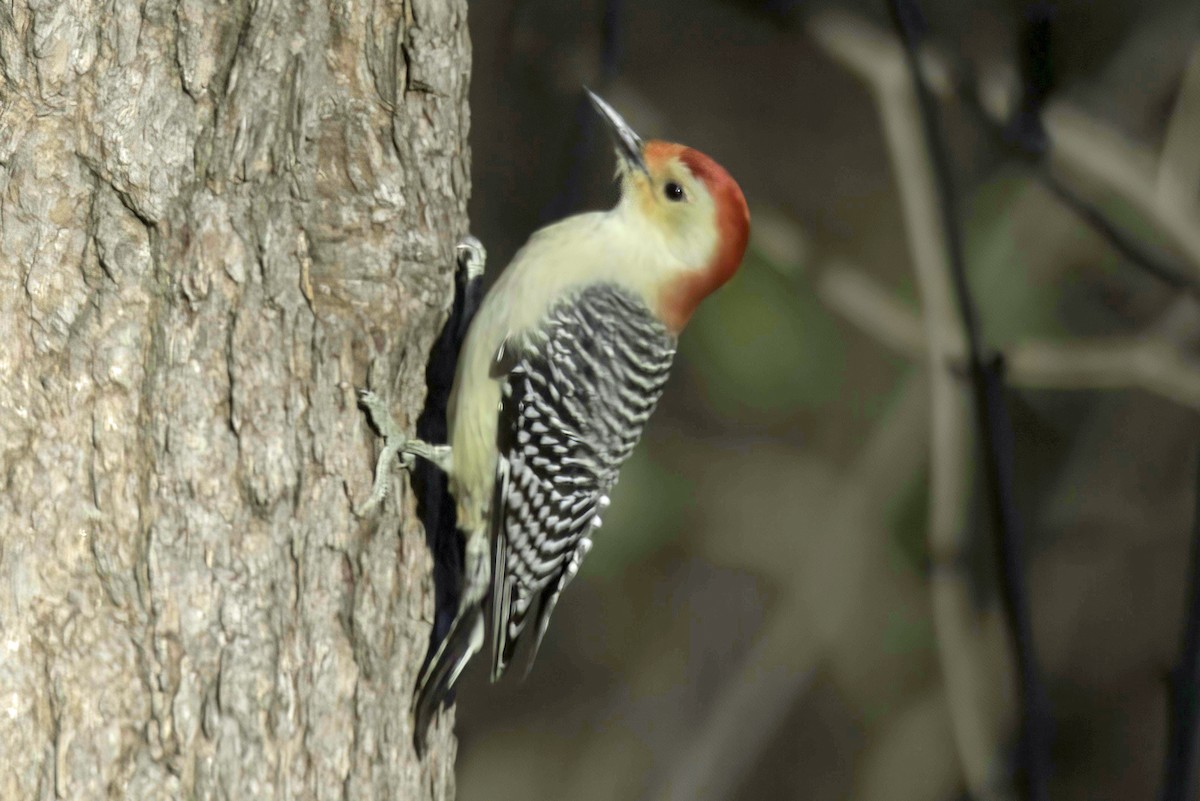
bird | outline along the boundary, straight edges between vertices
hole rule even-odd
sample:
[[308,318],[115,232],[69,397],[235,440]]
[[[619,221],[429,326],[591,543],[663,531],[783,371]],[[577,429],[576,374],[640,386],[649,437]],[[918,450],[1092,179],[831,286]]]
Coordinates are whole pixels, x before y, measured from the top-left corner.
[[433,444],[407,437],[391,419],[385,402],[373,392],[361,391],[361,404],[386,442],[376,465],[374,488],[364,510],[383,498],[387,467],[398,455],[406,465],[419,456],[445,472],[463,542],[463,583],[456,614],[444,639],[419,676],[413,699],[414,742],[420,754],[431,722],[471,657],[484,647],[485,610],[490,598],[493,682],[504,674],[520,641],[529,639],[528,663],[531,667],[559,598],[588,553],[622,466],[633,450],[663,390],[674,359],[678,338],[700,303],[732,278],[743,260],[750,232],[750,213],[741,187],[718,162],[690,146],[659,140],[644,141],[609,103],[585,88],[614,145],[619,199],[613,208],[570,216],[534,232],[483,298],[462,342],[448,406],[448,444]]

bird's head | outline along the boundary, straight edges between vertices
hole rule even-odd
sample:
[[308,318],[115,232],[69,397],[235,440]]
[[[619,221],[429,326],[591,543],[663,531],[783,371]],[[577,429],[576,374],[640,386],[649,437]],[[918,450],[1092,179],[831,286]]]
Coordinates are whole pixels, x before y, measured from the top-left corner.
[[622,208],[640,222],[647,235],[658,237],[683,269],[666,277],[658,299],[658,311],[670,328],[680,331],[701,301],[731,278],[742,261],[749,234],[749,211],[741,189],[725,169],[708,156],[688,146],[657,140],[644,142],[610,105],[589,90],[588,95],[606,125],[618,155],[618,174],[622,190]]

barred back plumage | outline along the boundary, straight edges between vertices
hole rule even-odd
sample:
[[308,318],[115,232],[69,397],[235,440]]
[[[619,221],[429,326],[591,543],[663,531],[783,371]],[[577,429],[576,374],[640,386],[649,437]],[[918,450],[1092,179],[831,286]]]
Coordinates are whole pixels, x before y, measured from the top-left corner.
[[533,661],[559,594],[578,570],[623,463],[630,455],[661,394],[674,356],[676,339],[636,295],[611,283],[590,286],[552,306],[541,325],[518,342],[506,342],[502,360],[503,380],[497,439],[499,453],[491,522],[494,547],[493,592],[494,680],[504,672],[533,607],[537,605],[537,634],[528,660]]

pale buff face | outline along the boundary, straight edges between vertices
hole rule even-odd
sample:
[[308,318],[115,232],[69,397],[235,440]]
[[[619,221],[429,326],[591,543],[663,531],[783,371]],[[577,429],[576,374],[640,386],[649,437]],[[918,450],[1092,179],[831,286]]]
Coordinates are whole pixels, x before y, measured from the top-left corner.
[[622,190],[622,211],[629,216],[640,218],[638,227],[644,234],[658,238],[669,252],[687,269],[700,270],[710,263],[717,244],[718,230],[715,224],[716,210],[715,202],[704,182],[695,176],[677,155],[650,146],[646,159],[649,175],[621,163],[619,171]]

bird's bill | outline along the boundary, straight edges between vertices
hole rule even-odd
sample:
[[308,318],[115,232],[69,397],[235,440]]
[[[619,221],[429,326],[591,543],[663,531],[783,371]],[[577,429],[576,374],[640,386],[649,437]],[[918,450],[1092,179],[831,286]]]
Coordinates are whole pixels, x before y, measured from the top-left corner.
[[604,122],[618,155],[630,168],[635,169],[648,176],[649,172],[643,156],[643,143],[640,137],[608,103],[589,89],[584,88],[590,100]]

